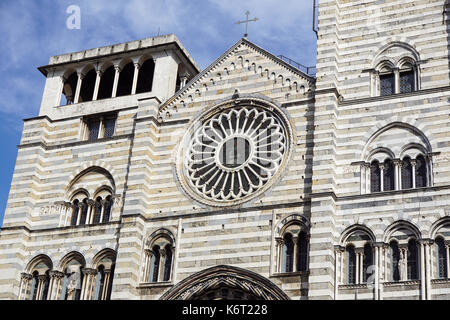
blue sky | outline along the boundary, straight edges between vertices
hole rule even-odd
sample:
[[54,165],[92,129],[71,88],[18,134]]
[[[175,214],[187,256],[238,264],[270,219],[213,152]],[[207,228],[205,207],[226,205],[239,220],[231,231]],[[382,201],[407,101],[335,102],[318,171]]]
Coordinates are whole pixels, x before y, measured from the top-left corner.
[[[50,56],[155,36],[159,33],[164,34],[174,33],[203,70],[244,35],[244,25],[235,25],[236,21],[245,19],[245,11],[250,10],[250,18],[259,17],[259,22],[249,24],[249,40],[276,55],[282,54],[307,66],[315,65],[316,39],[312,29],[312,0],[189,0],[86,0],[82,1],[52,0],[0,0],[0,42],[2,46],[0,53],[0,116],[2,120],[0,145],[3,152],[0,158],[0,224],[3,219],[24,119],[38,116],[45,78],[36,68],[48,64]],[[65,12],[70,5],[78,5],[81,10],[81,30],[69,30],[66,26],[66,21],[70,15]]]

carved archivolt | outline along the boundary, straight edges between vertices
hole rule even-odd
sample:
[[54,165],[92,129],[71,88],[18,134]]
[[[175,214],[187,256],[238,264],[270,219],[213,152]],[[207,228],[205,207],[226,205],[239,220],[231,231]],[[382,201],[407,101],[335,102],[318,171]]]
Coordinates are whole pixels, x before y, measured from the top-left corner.
[[257,274],[244,269],[228,266],[218,266],[203,271],[193,275],[185,279],[162,296],[160,300],[194,300],[204,293],[215,289],[226,288],[242,290],[250,295],[262,300],[289,300],[289,297],[279,288],[269,280]]

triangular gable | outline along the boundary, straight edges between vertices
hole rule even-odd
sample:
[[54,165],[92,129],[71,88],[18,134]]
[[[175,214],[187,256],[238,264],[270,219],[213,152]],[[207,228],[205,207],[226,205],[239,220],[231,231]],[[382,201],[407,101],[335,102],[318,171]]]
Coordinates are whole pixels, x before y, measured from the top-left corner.
[[[315,83],[315,79],[298,69],[282,60],[276,56],[252,43],[246,39],[241,39],[217,59],[208,67],[198,74],[173,96],[162,105],[159,110],[160,118],[166,118],[165,115],[169,114],[169,110],[173,108],[177,104],[188,96],[194,99],[195,93],[203,89],[203,87],[209,85],[209,81],[216,77],[218,73],[211,74],[227,61],[231,57],[234,55],[236,50],[244,46],[258,54],[258,58],[267,60],[277,66],[278,70],[283,69],[285,75],[286,71],[291,74],[290,78],[281,78],[281,82],[288,81],[290,86],[294,85],[298,86],[297,90],[302,89],[305,91],[311,90]],[[262,69],[261,72],[268,72],[267,77],[275,77],[274,81],[276,82],[277,77],[282,77],[279,73],[271,71],[267,69]],[[245,66],[250,71],[253,66],[255,68],[254,73],[258,72],[257,67],[255,63],[248,62],[250,65]],[[243,67],[247,61],[242,60],[242,65],[238,67]],[[222,72],[228,68],[222,68]]]

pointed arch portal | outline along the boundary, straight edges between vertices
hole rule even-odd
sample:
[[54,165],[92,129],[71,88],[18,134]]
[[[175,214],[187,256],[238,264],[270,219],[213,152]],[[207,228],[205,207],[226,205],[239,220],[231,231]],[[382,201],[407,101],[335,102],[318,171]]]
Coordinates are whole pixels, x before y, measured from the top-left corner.
[[179,283],[162,296],[160,300],[289,300],[289,297],[277,286],[269,280],[253,272],[240,268],[229,266],[217,266],[202,271],[190,276]]

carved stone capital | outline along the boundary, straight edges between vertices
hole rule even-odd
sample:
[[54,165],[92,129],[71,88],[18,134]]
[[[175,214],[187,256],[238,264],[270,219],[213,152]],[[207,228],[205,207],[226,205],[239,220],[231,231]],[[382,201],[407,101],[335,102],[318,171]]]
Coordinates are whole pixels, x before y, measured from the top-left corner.
[[49,274],[51,278],[55,278],[60,279],[64,277],[64,273],[59,271],[53,270],[49,272]]
[[33,276],[31,274],[25,273],[21,273],[21,279],[26,280],[31,280]]
[[37,277],[39,281],[45,281],[47,279],[47,275],[38,275],[38,277]]
[[83,268],[82,270],[83,274],[88,275],[95,275],[97,274],[97,270],[96,269],[88,268]]

